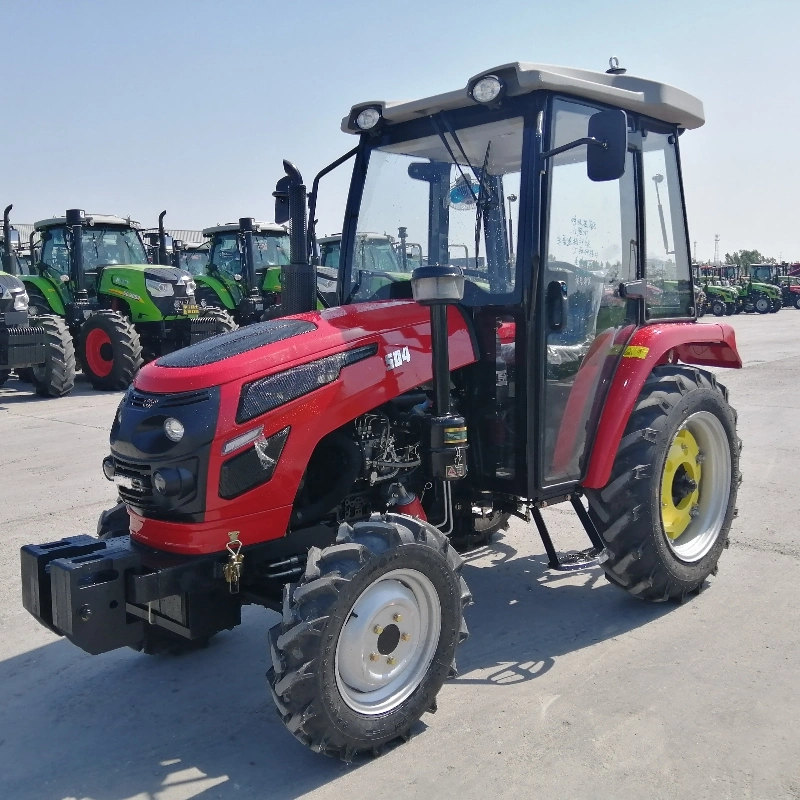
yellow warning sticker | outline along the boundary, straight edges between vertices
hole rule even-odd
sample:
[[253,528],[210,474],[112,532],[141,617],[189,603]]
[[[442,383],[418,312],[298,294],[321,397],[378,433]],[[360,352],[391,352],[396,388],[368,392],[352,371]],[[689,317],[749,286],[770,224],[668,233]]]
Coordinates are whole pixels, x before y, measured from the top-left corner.
[[627,346],[623,353],[623,357],[645,359],[649,352],[649,348],[642,346]]

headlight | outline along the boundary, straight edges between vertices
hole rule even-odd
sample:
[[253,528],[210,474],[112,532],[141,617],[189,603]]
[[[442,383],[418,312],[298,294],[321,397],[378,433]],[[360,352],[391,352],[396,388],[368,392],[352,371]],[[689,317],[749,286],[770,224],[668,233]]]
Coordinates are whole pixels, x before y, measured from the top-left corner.
[[356,124],[360,130],[368,130],[372,129],[377,125],[381,118],[381,115],[379,110],[375,108],[366,108],[359,113],[356,118]]
[[164,423],[164,431],[166,436],[173,442],[178,442],[184,437],[184,425],[178,420],[169,416]]
[[484,104],[492,102],[498,98],[503,90],[504,86],[500,79],[492,74],[477,81],[472,88],[471,95],[476,102]]
[[29,303],[29,298],[27,292],[23,291],[15,296],[14,301],[13,308],[17,311],[23,311],[27,310]]
[[237,281],[237,282],[242,280],[242,275],[238,273],[237,273],[233,275],[235,281]]
[[146,277],[145,282],[147,292],[153,297],[169,297],[174,295],[174,288],[172,283],[148,279]]

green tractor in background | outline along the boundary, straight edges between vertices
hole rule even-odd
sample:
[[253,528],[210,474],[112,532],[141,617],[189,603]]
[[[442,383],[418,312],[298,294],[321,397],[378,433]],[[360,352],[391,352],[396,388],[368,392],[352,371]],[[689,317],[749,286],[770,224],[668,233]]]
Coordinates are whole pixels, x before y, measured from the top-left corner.
[[281,268],[289,263],[289,235],[285,226],[256,221],[251,218],[240,218],[239,222],[210,227],[203,230],[203,234],[208,240],[208,262],[204,274],[194,273],[197,285],[196,296],[199,306],[204,309],[225,309],[240,326],[280,316]]
[[9,215],[13,206],[9,204],[4,211],[2,234],[2,269],[0,273],[0,387],[9,379],[12,370],[16,372],[18,378],[32,384],[37,394],[47,397],[62,397],[73,389],[75,378],[75,357],[72,339],[62,319],[51,316],[41,316],[30,325],[26,288],[19,276],[24,274],[25,263],[19,256],[19,233],[11,226]]
[[705,309],[717,317],[739,313],[741,309],[740,293],[738,286],[731,286],[729,280],[721,276],[719,268],[707,266],[696,266],[695,271],[695,287],[701,287],[705,298]]
[[215,309],[204,310],[200,316],[194,294],[195,284],[190,273],[172,267],[150,264],[136,224],[129,219],[107,215],[89,215],[78,209],[70,209],[66,215],[36,222],[34,228],[38,241],[34,241],[34,274],[22,276],[29,296],[29,313],[33,318],[52,314],[63,318],[76,344],[77,357],[83,371],[96,390],[126,389],[142,364],[159,356],[236,327],[228,314]]
[[732,266],[722,268],[731,281],[738,285],[743,311],[750,313],[755,312],[762,314],[779,312],[783,305],[780,287],[753,279],[753,275]]
[[751,278],[757,281],[770,284],[780,289],[781,293],[783,306],[796,308],[800,310],[800,277],[788,275],[789,268],[788,264],[752,264],[749,269]]
[[173,265],[177,268],[185,270],[194,276],[203,275],[207,273],[210,253],[210,246],[208,241],[200,242],[187,242],[176,239],[173,243]]

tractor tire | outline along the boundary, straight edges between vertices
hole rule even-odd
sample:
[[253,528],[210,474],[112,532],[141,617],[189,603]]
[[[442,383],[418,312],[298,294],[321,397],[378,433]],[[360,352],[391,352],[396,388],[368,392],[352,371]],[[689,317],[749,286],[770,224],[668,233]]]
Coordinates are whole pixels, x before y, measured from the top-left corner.
[[280,318],[283,314],[283,310],[281,304],[272,304],[274,305],[267,306],[262,314],[261,321],[268,321]]
[[45,362],[20,371],[29,379],[38,395],[46,397],[63,397],[71,392],[75,385],[76,362],[75,351],[72,337],[65,323],[60,317],[48,316],[39,316],[34,323],[38,326],[44,328],[46,340]]
[[202,315],[206,309],[216,309],[225,310],[224,304],[217,293],[208,286],[198,287],[195,291],[195,300],[200,310]]
[[768,297],[761,296],[756,299],[754,305],[756,311],[760,314],[766,314],[770,312],[772,306],[771,302]]
[[11,370],[0,370],[0,387],[3,386],[10,376]]
[[471,534],[461,536],[453,535],[449,537],[451,543],[458,552],[466,552],[489,544],[496,533],[502,530],[507,530],[510,517],[510,513],[492,510],[485,513],[479,513],[473,510],[473,530]]
[[204,318],[213,318],[216,320],[215,331],[215,335],[237,330],[238,326],[231,315],[227,311],[220,308],[215,308],[207,307],[200,310],[200,316]]
[[782,301],[773,299],[771,302],[771,313],[776,313],[780,311],[782,307]]
[[725,316],[730,316],[735,314],[737,306],[733,303],[726,303]]
[[28,313],[29,317],[37,317],[54,314],[42,291],[32,287],[26,286],[26,290],[29,298],[28,309]]
[[795,296],[794,301],[794,307],[799,310],[800,310],[800,294],[799,294]]
[[142,348],[139,334],[126,317],[114,311],[99,311],[90,317],[84,324],[80,332],[79,347],[79,359],[84,373],[96,390],[122,390],[127,388],[143,363]]
[[740,443],[736,431],[736,413],[728,403],[727,392],[708,371],[682,367],[656,367],[644,384],[621,441],[608,485],[599,490],[586,490],[590,515],[607,546],[609,557],[602,565],[610,582],[640,599],[652,601],[681,600],[690,592],[699,591],[708,575],[716,572],[718,559],[727,545],[740,479],[739,465]]
[[272,665],[267,675],[279,716],[292,735],[315,751],[338,757],[349,763],[360,751],[379,755],[390,741],[410,738],[410,728],[427,711],[436,711],[436,697],[445,680],[456,675],[455,647],[468,636],[462,610],[472,599],[461,574],[463,562],[443,534],[429,524],[408,516],[389,514],[353,525],[341,524],[335,546],[310,549],[305,573],[299,584],[284,587],[283,621],[270,630]]
[[726,304],[723,300],[715,299],[711,304],[711,312],[714,316],[719,317],[724,316],[726,312]]
[[697,307],[697,316],[698,318],[702,318],[705,314],[706,313],[706,309],[704,304],[699,304]]

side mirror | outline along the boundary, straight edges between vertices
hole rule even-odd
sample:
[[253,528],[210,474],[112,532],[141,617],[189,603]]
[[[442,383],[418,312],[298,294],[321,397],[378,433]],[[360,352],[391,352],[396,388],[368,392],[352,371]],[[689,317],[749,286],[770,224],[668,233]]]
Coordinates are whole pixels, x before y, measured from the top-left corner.
[[612,181],[621,178],[624,173],[627,150],[627,116],[623,110],[611,110],[596,113],[590,117],[588,127],[588,137],[601,144],[590,144],[587,148],[587,173],[590,180],[596,182]]
[[278,180],[274,194],[275,200],[275,215],[274,220],[276,224],[284,224],[290,220],[289,190],[292,182],[290,177],[287,175]]

